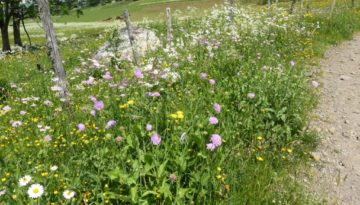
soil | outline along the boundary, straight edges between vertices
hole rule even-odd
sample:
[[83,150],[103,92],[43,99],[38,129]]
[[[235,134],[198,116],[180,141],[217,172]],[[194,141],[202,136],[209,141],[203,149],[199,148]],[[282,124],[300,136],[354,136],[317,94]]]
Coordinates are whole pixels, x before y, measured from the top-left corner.
[[315,161],[311,169],[312,186],[319,197],[325,198],[328,204],[341,205],[360,205],[360,35],[356,34],[352,40],[344,43],[331,49],[326,53],[325,58],[320,63],[320,71],[322,75],[320,82],[320,101],[318,107],[315,111],[315,117],[310,126],[319,134],[320,140],[318,148],[311,154]]

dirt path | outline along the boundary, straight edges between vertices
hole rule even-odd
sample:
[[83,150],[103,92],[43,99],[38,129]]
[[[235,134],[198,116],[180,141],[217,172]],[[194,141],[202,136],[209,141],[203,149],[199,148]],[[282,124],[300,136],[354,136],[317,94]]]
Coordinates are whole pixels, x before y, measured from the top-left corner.
[[314,159],[319,160],[321,163],[314,163],[312,171],[315,189],[318,194],[328,200],[329,204],[354,205],[360,205],[360,35],[357,34],[354,39],[331,49],[327,52],[326,57],[320,64],[320,72],[324,75],[320,81],[321,86],[320,103],[315,113],[315,119],[311,126],[320,134],[320,144],[316,152],[312,153]]

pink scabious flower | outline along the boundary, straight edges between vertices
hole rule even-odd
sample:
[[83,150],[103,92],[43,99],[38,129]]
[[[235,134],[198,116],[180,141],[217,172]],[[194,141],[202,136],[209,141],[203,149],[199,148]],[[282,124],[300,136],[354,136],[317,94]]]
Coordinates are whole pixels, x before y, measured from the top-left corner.
[[218,123],[218,119],[215,117],[213,116],[209,118],[209,123],[213,125],[219,124]]
[[88,80],[85,81],[85,84],[90,85],[94,84],[95,78],[91,76],[89,76]]
[[95,100],[94,103],[94,108],[99,111],[103,109],[104,108],[104,104],[103,101],[101,101]]
[[44,141],[49,142],[53,139],[52,138],[50,135],[46,135],[44,138]]
[[161,141],[161,138],[159,134],[155,133],[151,136],[151,141],[153,145],[159,145]]
[[109,129],[116,125],[118,123],[114,120],[109,120],[111,121],[108,121],[105,128],[108,129]]
[[103,77],[105,80],[110,80],[112,78],[109,71],[107,71]]
[[27,114],[27,112],[25,111],[20,111],[20,115],[22,115],[23,116]]
[[315,88],[317,88],[319,85],[320,84],[316,81],[314,79],[311,83],[311,85]]
[[80,131],[84,131],[85,129],[85,125],[82,123],[81,123],[77,125],[78,130]]
[[153,127],[149,122],[147,125],[146,123],[146,130],[148,131],[152,131]]
[[20,121],[15,121],[13,122],[12,123],[12,127],[15,127],[13,128],[17,127],[22,126],[22,122]]
[[218,134],[212,134],[211,139],[210,138],[211,143],[215,145],[215,147],[217,147],[221,145],[222,143],[222,139],[220,135]]
[[206,73],[202,73],[201,72],[200,77],[202,80],[206,80],[207,76],[207,74]]
[[215,112],[220,113],[221,111],[221,106],[217,103],[215,103],[213,107],[215,111]]
[[90,113],[93,117],[94,116],[96,115],[96,110],[91,110]]
[[293,66],[295,65],[295,63],[292,59],[292,61],[290,61],[290,65]]
[[210,79],[209,81],[210,85],[215,85],[216,81],[214,79]]
[[144,76],[142,72],[141,73],[141,69],[136,69],[135,73],[134,74],[135,77],[139,79],[144,78]]
[[146,96],[153,97],[159,97],[162,95],[158,92],[148,92],[147,91]]
[[207,149],[211,151],[215,150],[216,147],[215,146],[213,143],[210,143],[206,144]]

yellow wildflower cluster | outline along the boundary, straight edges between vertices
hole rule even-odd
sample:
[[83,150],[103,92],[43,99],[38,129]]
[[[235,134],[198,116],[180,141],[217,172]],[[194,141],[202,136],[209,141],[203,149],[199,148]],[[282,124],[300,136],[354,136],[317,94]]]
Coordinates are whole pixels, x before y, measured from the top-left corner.
[[135,104],[135,101],[133,100],[129,100],[128,102],[119,106],[121,109],[125,109],[129,107],[130,107],[130,106]]
[[184,113],[181,111],[177,111],[176,113],[170,114],[170,117],[173,119],[178,120],[182,120],[184,117]]

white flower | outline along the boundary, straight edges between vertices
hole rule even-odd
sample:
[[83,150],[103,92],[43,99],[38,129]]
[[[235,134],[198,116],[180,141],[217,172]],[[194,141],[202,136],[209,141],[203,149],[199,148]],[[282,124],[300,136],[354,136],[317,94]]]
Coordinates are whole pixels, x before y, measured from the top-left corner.
[[21,187],[25,186],[31,181],[32,177],[28,175],[25,175],[25,176],[19,179],[19,183],[20,187]]
[[58,168],[58,166],[54,165],[55,166],[51,166],[50,169],[52,171],[56,171]]
[[70,199],[74,197],[75,193],[74,191],[69,190],[65,190],[63,193],[63,197],[66,199]]
[[6,189],[4,189],[0,191],[0,196],[1,196],[5,195],[6,191]]
[[29,197],[34,199],[38,198],[44,193],[44,189],[42,185],[38,184],[32,184],[28,190],[27,192]]

